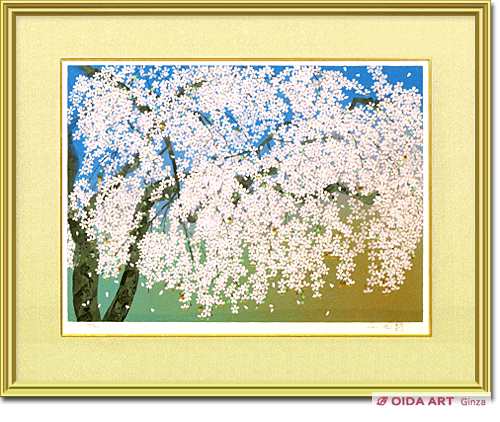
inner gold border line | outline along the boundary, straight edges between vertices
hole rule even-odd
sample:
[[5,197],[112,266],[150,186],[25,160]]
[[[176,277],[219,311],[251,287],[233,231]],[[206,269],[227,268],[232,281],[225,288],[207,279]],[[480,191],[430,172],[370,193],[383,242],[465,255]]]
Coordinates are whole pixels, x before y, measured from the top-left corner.
[[490,172],[489,162],[490,158],[489,151],[489,133],[488,129],[489,119],[489,58],[487,52],[489,48],[489,7],[484,7],[478,18],[482,18],[480,27],[481,33],[477,38],[479,54],[477,61],[483,89],[479,85],[477,102],[480,108],[477,114],[478,126],[478,142],[480,143],[481,157],[478,169],[480,173],[476,175],[480,185],[478,191],[480,196],[478,202],[480,208],[479,225],[482,232],[478,239],[481,244],[480,257],[477,264],[482,272],[479,281],[480,293],[478,297],[479,301],[477,308],[480,313],[477,318],[479,339],[478,339],[480,358],[483,362],[476,378],[479,383],[490,390],[491,382],[487,369],[490,361],[490,350],[489,346],[490,334],[489,317],[490,313],[489,298],[489,288],[490,238],[490,198],[489,194],[490,188],[489,176]]
[[433,16],[476,15],[485,4],[489,4],[489,0],[471,1],[443,1],[439,2],[425,1],[403,1],[372,2],[364,0],[360,1],[343,2],[338,0],[318,2],[269,2],[261,1],[239,2],[228,1],[224,2],[177,2],[163,1],[142,3],[134,2],[78,2],[71,1],[62,3],[46,2],[3,2],[14,14],[22,16],[59,15],[99,15],[103,16],[108,15],[124,16],[137,15],[175,15],[179,14],[200,15],[296,15],[360,15],[407,16],[426,15]]
[[410,7],[427,8],[441,8],[445,7],[457,9],[468,8],[481,8],[489,1],[481,0],[461,1],[457,0],[443,1],[407,0],[369,1],[365,0],[345,1],[339,0],[313,1],[219,1],[171,1],[167,0],[161,1],[120,1],[116,0],[100,1],[66,1],[62,2],[46,1],[14,1],[1,2],[11,7],[27,8],[40,7],[56,9],[61,8],[115,8],[119,9],[132,8],[149,8],[153,7],[195,9],[207,8],[222,9],[239,9],[243,8],[266,9],[280,9],[285,10],[306,8],[311,9],[336,9],[349,7],[378,9],[383,8],[401,9]]
[[[8,45],[8,58],[10,65],[8,69],[12,83],[9,83],[9,110],[11,110],[11,116],[7,126],[9,129],[8,137],[12,141],[8,143],[9,150],[8,161],[10,167],[8,173],[8,216],[10,216],[10,224],[8,224],[8,246],[10,254],[7,264],[9,278],[13,280],[9,293],[9,305],[14,317],[15,315],[15,308],[17,284],[15,283],[16,267],[16,239],[15,235],[16,221],[15,183],[16,167],[15,153],[16,149],[15,135],[16,133],[16,76],[16,61],[15,57],[16,51],[16,43],[15,18],[14,14],[9,14],[8,19],[9,27],[13,29],[13,35]],[[16,336],[16,319],[14,318],[10,321],[10,339],[11,343],[10,354],[11,367],[9,373],[11,383],[15,382],[16,372]]]
[[218,10],[208,9],[161,8],[141,9],[127,9],[119,11],[113,8],[106,8],[90,10],[82,9],[52,9],[49,11],[43,8],[38,8],[27,11],[23,9],[17,9],[11,10],[15,15],[24,16],[91,16],[95,15],[102,16],[151,16],[178,15],[201,16],[212,15],[216,16],[259,15],[269,16],[270,15],[296,15],[305,16],[309,15],[322,16],[356,15],[359,16],[422,16],[423,12],[427,16],[476,16],[477,12],[475,9],[469,9],[457,10],[444,8],[442,9],[429,9],[409,8],[396,11],[389,9],[367,9],[347,8],[336,11],[320,11],[312,9],[293,9],[284,11],[281,9],[257,10],[253,9],[222,9]]
[[15,120],[14,100],[13,91],[14,87],[12,83],[14,74],[13,45],[15,38],[9,38],[9,34],[13,27],[14,16],[2,3],[2,26],[3,26],[1,47],[2,51],[2,132],[2,170],[1,175],[2,181],[1,185],[2,193],[2,220],[1,224],[2,236],[2,269],[1,273],[2,279],[2,298],[1,302],[3,306],[2,319],[6,318],[2,321],[2,381],[0,391],[7,389],[9,385],[13,383],[15,378],[15,306],[15,284],[14,280],[15,268],[15,239],[13,233],[15,229],[14,212],[14,191],[15,187],[13,161],[15,144],[13,140]]
[[475,260],[476,271],[475,302],[475,332],[476,343],[475,358],[475,380],[487,390],[491,391],[491,382],[489,374],[491,361],[490,350],[490,275],[488,267],[490,263],[489,232],[490,228],[489,181],[490,169],[489,165],[490,135],[488,130],[490,107],[489,91],[490,87],[489,73],[490,69],[489,54],[489,37],[490,33],[489,22],[490,5],[488,4],[479,10],[475,18],[476,34],[476,81],[475,85],[476,95],[475,103],[476,117],[475,129],[476,133],[475,150],[476,159],[475,186],[476,217],[475,228],[476,247]]
[[[289,384],[274,382],[267,383],[251,382],[246,384],[241,382],[227,383],[198,383],[194,382],[190,383],[182,382],[152,384],[135,382],[127,385],[124,383],[113,383],[99,382],[94,384],[90,383],[75,384],[75,383],[56,382],[48,384],[37,382],[17,382],[10,388],[19,389],[31,388],[34,389],[61,389],[78,390],[101,389],[119,389],[123,390],[141,388],[145,388],[150,390],[169,389],[190,389],[194,388],[199,389],[259,389],[263,388],[268,389],[277,388],[291,390],[297,387]],[[414,384],[407,382],[378,382],[369,386],[375,390],[399,390],[414,391],[414,389],[420,390],[430,388],[447,391],[468,388],[481,389],[480,385],[474,382],[463,383],[457,382],[441,382],[433,383],[425,382]],[[345,390],[357,390],[368,387],[367,383],[323,383],[316,384],[309,382],[299,384],[301,388],[310,388],[321,390],[336,388],[341,388]]]
[[8,377],[8,369],[9,367],[7,351],[9,346],[8,337],[8,321],[10,316],[8,312],[7,303],[7,291],[9,280],[6,270],[5,261],[7,254],[6,246],[7,240],[7,236],[6,229],[7,225],[5,196],[7,192],[6,185],[6,168],[5,164],[6,160],[5,151],[7,146],[8,140],[5,130],[7,119],[6,95],[7,79],[5,72],[5,45],[7,38],[7,25],[5,24],[6,8],[2,5],[0,12],[0,19],[2,23],[1,40],[0,46],[2,65],[0,69],[0,92],[1,98],[0,102],[1,124],[0,163],[0,176],[1,180],[0,191],[0,275],[1,279],[0,286],[0,300],[1,310],[0,317],[1,321],[0,328],[1,332],[0,339],[0,394],[3,394],[8,388],[10,384]]

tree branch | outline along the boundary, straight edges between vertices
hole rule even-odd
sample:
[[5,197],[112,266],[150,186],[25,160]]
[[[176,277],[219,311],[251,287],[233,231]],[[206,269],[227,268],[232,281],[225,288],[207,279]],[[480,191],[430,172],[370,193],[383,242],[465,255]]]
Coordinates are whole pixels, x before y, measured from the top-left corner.
[[381,100],[375,100],[371,97],[367,98],[358,97],[354,97],[352,102],[349,108],[349,110],[353,110],[357,104],[368,105],[373,105],[373,108],[376,109]]
[[345,194],[351,197],[359,200],[364,203],[368,205],[373,205],[374,199],[380,194],[375,191],[368,195],[362,195],[358,193],[352,195],[349,189],[344,185],[337,183],[333,183],[335,184],[331,184],[324,188],[325,191],[329,193],[340,192]]

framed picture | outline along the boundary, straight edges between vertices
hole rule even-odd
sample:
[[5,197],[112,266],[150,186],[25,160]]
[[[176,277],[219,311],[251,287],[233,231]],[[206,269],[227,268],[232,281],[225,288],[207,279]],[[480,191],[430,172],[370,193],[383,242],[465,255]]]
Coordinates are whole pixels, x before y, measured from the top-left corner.
[[124,6],[66,3],[60,6],[6,2],[3,61],[3,164],[2,367],[2,395],[368,395],[378,391],[489,391],[489,280],[490,2],[414,4],[410,3],[336,5],[231,3],[227,5],[162,3],[152,8],[133,3]]
[[68,221],[63,230],[63,292],[63,334],[292,335],[375,334],[429,335],[429,189],[428,62],[297,62],[198,62],[85,62],[63,61],[63,139],[62,210]]

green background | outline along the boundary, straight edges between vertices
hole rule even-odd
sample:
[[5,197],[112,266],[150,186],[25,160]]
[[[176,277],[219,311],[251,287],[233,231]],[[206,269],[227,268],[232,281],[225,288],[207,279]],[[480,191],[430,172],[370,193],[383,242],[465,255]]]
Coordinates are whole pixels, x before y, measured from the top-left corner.
[[[413,263],[413,268],[407,273],[405,283],[399,290],[386,295],[375,289],[371,294],[363,293],[369,262],[365,256],[358,257],[353,278],[357,283],[350,286],[340,286],[335,277],[335,261],[327,259],[327,263],[330,268],[329,274],[324,278],[326,282],[322,292],[324,296],[320,299],[313,299],[311,289],[307,289],[303,294],[305,298],[293,291],[289,291],[282,296],[270,288],[265,303],[256,308],[255,300],[240,304],[239,314],[232,314],[230,303],[213,310],[213,316],[202,321],[211,322],[419,322],[423,321],[423,247],[419,245]],[[182,310],[178,291],[166,290],[160,295],[163,285],[154,285],[149,294],[146,288],[140,285],[145,281],[141,278],[132,306],[125,322],[199,322],[198,307],[195,303],[186,311]],[[119,279],[110,279],[106,281],[101,277],[99,281],[98,301],[101,305],[100,312],[103,317],[119,286]],[[68,321],[76,321],[72,300],[71,286],[72,270],[68,268]],[[297,300],[305,302],[298,306]],[[272,313],[269,304],[273,305],[274,310]],[[329,287],[330,283],[334,284],[334,288]],[[243,309],[245,304],[249,310]]]

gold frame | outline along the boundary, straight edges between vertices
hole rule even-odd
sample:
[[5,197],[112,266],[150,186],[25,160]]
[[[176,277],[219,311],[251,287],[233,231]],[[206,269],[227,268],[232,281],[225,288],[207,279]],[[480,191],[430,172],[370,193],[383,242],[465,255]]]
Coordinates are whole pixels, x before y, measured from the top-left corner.
[[[1,104],[2,140],[0,154],[1,179],[0,214],[1,223],[0,264],[0,301],[2,309],[0,316],[0,396],[186,396],[260,396],[264,395],[283,396],[351,396],[370,395],[375,391],[491,392],[491,317],[490,230],[490,194],[491,172],[490,168],[491,120],[491,73],[491,5],[489,0],[471,1],[388,1],[384,2],[352,1],[346,3],[338,1],[287,1],[283,2],[243,1],[216,2],[186,1],[182,3],[170,1],[134,2],[79,1],[41,2],[1,1],[2,40],[1,45]],[[64,383],[22,382],[16,381],[16,334],[15,317],[16,313],[15,252],[15,137],[16,129],[15,98],[16,16],[129,15],[154,15],[158,14],[239,15],[261,14],[296,15],[352,15],[473,16],[475,20],[476,82],[475,88],[476,104],[476,178],[475,182],[476,202],[476,231],[475,366],[475,382],[430,382],[410,383],[406,382],[362,383],[238,383],[234,384],[216,383],[171,383]]]

